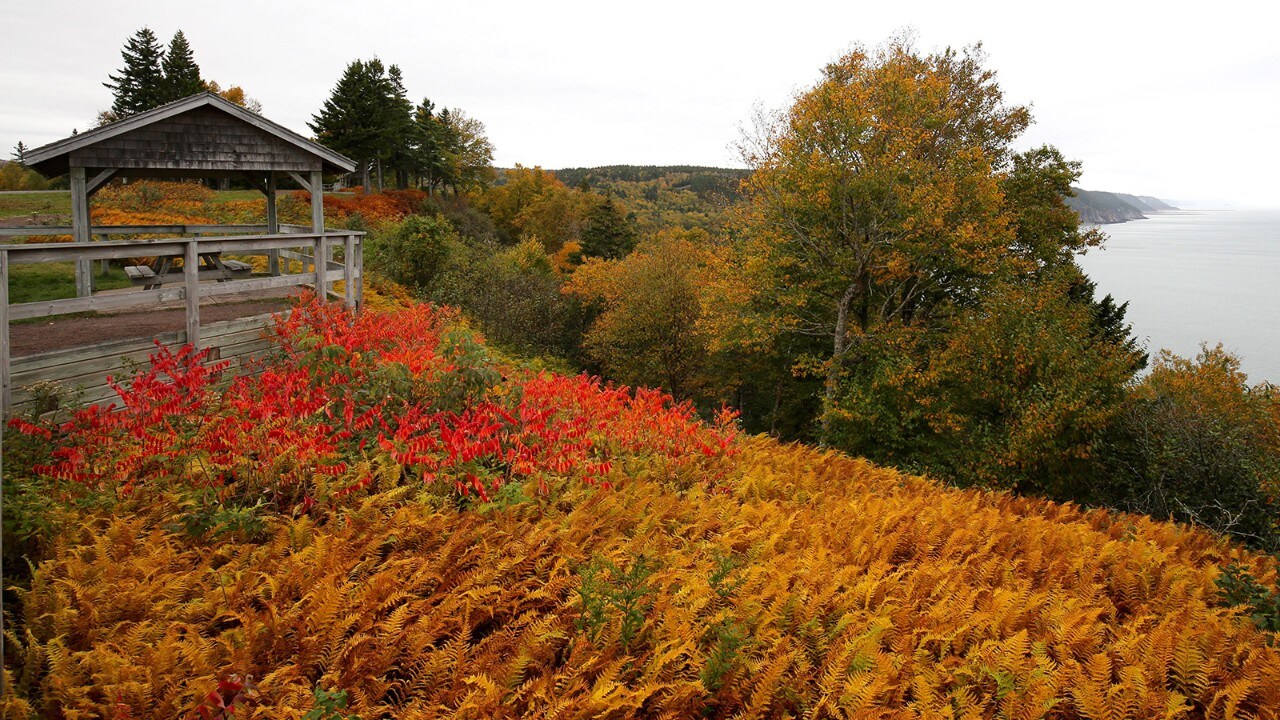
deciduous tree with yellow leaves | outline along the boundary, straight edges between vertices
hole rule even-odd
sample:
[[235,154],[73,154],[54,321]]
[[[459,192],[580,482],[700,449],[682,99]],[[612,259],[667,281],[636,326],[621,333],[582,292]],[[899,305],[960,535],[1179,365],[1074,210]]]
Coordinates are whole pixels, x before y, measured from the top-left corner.
[[706,232],[698,229],[685,231],[669,230],[642,242],[635,251],[619,260],[592,258],[574,272],[565,290],[601,307],[601,312],[583,340],[588,355],[603,366],[609,377],[631,384],[649,384],[657,381],[677,399],[689,399],[706,380],[706,367],[710,338],[703,317],[703,295],[714,260]]
[[902,37],[874,51],[857,48],[826,67],[820,83],[801,95],[787,113],[758,116],[754,136],[744,143],[743,156],[754,172],[747,184],[750,201],[744,219],[747,237],[743,249],[757,270],[757,287],[768,296],[778,330],[826,338],[827,348],[812,358],[825,375],[827,404],[834,398],[842,366],[861,355],[861,347],[887,324],[928,324],[941,308],[972,301],[986,281],[1018,259],[1008,252],[1014,235],[1002,201],[999,172],[1011,161],[1010,144],[1031,122],[1027,108],[1007,105],[978,48],[921,55]]
[[959,481],[1018,488],[1033,476],[1039,491],[1076,479],[1039,477],[1059,458],[1088,458],[1122,398],[1121,389],[1143,356],[1129,341],[1123,311],[1072,289],[1080,278],[1073,254],[1102,240],[1099,233],[1081,231],[1063,199],[1080,168],[1051,146],[1015,153],[1013,143],[1032,122],[1027,108],[1006,102],[979,46],[923,54],[906,37],[899,37],[872,51],[858,47],[824,68],[820,82],[801,94],[786,112],[759,115],[742,153],[753,171],[735,233],[742,316],[779,345],[786,341],[794,371],[824,380],[818,435],[824,442]]

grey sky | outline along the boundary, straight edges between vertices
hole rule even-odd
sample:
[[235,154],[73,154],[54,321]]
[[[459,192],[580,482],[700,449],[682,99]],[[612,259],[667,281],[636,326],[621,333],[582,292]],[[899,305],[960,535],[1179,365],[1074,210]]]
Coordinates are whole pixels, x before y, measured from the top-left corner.
[[87,127],[112,98],[101,83],[121,65],[120,48],[139,27],[147,24],[166,43],[177,28],[186,32],[205,78],[243,87],[263,104],[265,115],[301,133],[350,60],[375,56],[402,67],[411,97],[461,109],[486,124],[498,165],[587,166],[610,164],[740,164],[732,148],[755,103],[778,108],[817,79],[821,66],[857,42],[873,46],[901,29],[913,28],[923,50],[982,41],[1010,101],[1032,104],[1037,122],[1023,144],[1053,143],[1084,164],[1084,187],[1156,195],[1167,199],[1242,206],[1280,206],[1280,46],[1274,41],[1275,17],[1263,3],[997,2],[716,2],[333,2],[184,2],[12,0],[5,7],[0,61],[0,147],[7,151],[20,139],[33,148]]

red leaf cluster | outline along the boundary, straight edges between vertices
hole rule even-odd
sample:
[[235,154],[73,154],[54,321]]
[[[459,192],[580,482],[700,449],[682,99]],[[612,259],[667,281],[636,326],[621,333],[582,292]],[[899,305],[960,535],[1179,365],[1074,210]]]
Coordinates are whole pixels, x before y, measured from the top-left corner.
[[608,386],[595,378],[528,371],[494,361],[477,337],[462,326],[455,311],[427,305],[355,315],[341,306],[304,297],[290,315],[279,318],[274,332],[280,352],[257,373],[237,377],[220,390],[223,364],[206,362],[206,353],[185,347],[175,352],[161,346],[148,367],[127,382],[114,385],[120,405],[84,408],[58,427],[16,420],[19,431],[51,441],[50,460],[34,470],[91,488],[129,494],[141,487],[213,487],[223,496],[263,498],[278,509],[308,510],[317,503],[368,488],[379,477],[449,483],[460,493],[488,500],[492,492],[511,480],[536,479],[543,491],[549,477],[569,477],[608,488],[630,464],[642,463],[663,478],[715,484],[723,470],[720,461],[734,453],[734,416],[725,413],[712,427],[701,421],[689,404],[677,404],[661,391]]

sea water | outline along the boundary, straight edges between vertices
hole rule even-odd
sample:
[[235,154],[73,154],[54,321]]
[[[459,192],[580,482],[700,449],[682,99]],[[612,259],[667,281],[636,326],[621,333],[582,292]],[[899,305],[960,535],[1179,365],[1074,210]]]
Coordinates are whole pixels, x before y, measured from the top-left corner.
[[1251,383],[1266,381],[1280,385],[1280,210],[1212,210],[1208,211],[1168,211],[1149,215],[1148,219],[1100,226],[1109,237],[1102,249],[1091,249],[1078,263],[1096,283],[1098,297],[1109,293],[1119,302],[1129,302],[1126,318],[1135,334],[1153,356],[1164,348],[1186,357],[1194,357],[1202,343],[1221,343],[1240,358]]

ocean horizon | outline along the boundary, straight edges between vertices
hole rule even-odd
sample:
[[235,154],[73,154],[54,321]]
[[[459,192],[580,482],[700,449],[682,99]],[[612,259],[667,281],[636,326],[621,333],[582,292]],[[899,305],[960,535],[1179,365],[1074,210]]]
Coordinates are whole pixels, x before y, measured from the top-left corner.
[[1186,357],[1195,357],[1203,343],[1212,346],[1219,343],[1238,356],[1251,384],[1266,381],[1280,385],[1280,210],[1240,210],[1176,210],[1149,214],[1148,219],[1099,226],[1110,237],[1101,249],[1092,249],[1078,259],[1080,266],[1096,282],[1098,295],[1111,294],[1118,303],[1129,302],[1126,321],[1153,357],[1164,348]]

